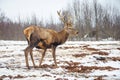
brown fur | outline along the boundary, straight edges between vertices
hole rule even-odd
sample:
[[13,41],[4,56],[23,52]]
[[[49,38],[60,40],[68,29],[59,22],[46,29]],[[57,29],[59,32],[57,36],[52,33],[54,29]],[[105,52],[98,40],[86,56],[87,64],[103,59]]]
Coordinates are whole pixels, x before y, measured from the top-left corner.
[[[78,32],[74,29],[73,29],[72,25],[67,25],[66,26],[67,21],[64,25],[64,29],[59,32],[55,31],[55,30],[43,28],[38,26],[33,26],[33,25],[28,27],[23,31],[26,38],[28,42],[28,46],[25,50],[24,53],[25,51],[25,55],[26,65],[29,69],[28,56],[29,51],[31,56],[31,57],[34,67],[35,67],[34,59],[33,58],[32,49],[35,47],[41,49],[45,50],[44,51],[42,54],[42,57],[40,61],[39,67],[40,67],[42,62],[45,55],[46,50],[47,48],[51,48],[52,49],[52,53],[56,68],[57,66],[55,52],[57,46],[64,43],[67,39],[70,33],[71,34],[78,34]],[[70,24],[70,22],[68,23]]]

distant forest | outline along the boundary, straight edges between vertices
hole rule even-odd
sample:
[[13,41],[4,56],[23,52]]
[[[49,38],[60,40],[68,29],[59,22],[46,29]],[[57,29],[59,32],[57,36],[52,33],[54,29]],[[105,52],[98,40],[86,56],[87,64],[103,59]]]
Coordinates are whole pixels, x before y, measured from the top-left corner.
[[[85,0],[84,1],[82,4],[80,1],[81,0],[74,0],[72,4],[73,5],[69,5],[69,3],[67,8],[61,10],[63,14],[66,14],[72,16],[73,21],[74,25],[79,31],[79,35],[76,37],[68,39],[71,40],[97,40],[108,39],[110,38],[114,40],[120,40],[120,11],[115,8],[110,7],[112,6],[107,6],[106,8],[102,6],[102,5],[97,2],[97,0],[93,0],[93,2],[92,4],[88,2]],[[31,16],[31,18],[27,18],[27,20],[26,21],[22,21],[19,17],[17,22],[13,21],[7,17],[6,17],[5,13],[0,10],[0,40],[25,40],[25,38],[23,34],[23,30],[24,28],[29,26],[30,25],[36,25],[48,28],[53,29],[57,31],[60,31],[63,27],[63,23],[61,22],[55,23],[52,17],[49,20],[49,22],[43,22],[43,19],[39,19],[36,15]],[[57,15],[57,10],[56,13]]]

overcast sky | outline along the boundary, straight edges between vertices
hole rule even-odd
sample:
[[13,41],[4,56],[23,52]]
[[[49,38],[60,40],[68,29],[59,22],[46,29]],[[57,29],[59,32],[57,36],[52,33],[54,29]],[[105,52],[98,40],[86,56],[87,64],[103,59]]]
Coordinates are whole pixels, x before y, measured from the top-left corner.
[[[32,17],[30,16],[34,14],[40,19],[46,19],[46,20],[52,16],[53,17],[55,18],[53,19],[58,19],[58,16],[56,12],[58,10],[64,9],[64,8],[68,6],[66,5],[73,2],[73,0],[0,0],[0,9],[4,12],[6,16],[13,20],[17,20],[20,15],[21,19],[25,19],[27,17]],[[98,0],[102,3],[100,4],[107,5],[107,4],[110,5],[117,7],[119,10],[120,6],[120,0]]]
[[18,19],[19,15],[21,18],[31,17],[31,15],[35,14],[36,16],[40,18],[47,19],[51,17],[52,16],[56,18],[57,18],[58,14],[57,16],[57,10],[58,10],[62,9],[66,7],[68,3],[71,3],[69,2],[73,0],[0,0],[0,6],[1,10],[5,12],[6,16],[7,16],[12,19],[16,19],[14,20]]

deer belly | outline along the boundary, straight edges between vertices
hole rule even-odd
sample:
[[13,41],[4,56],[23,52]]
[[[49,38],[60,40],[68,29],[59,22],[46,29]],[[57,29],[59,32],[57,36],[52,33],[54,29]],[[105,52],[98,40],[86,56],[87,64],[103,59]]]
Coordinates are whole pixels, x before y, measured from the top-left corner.
[[43,43],[41,42],[40,41],[36,47],[36,48],[40,49],[44,49],[45,47]]
[[51,48],[51,45],[48,45],[43,42],[39,42],[37,46],[35,47],[39,49]]

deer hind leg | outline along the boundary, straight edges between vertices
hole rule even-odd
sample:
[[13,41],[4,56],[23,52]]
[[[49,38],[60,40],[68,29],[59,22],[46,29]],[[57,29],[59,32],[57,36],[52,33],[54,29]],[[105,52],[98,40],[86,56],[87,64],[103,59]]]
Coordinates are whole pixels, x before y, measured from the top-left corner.
[[39,64],[39,67],[41,67],[42,62],[45,55],[46,49],[47,48],[45,48],[42,54],[42,57]]
[[24,50],[25,55],[26,67],[27,65],[28,69],[30,69],[28,60],[28,56],[29,52],[33,49],[29,46]]
[[55,53],[56,49],[56,46],[52,46],[52,54],[55,65],[56,68],[57,66],[56,57]]
[[33,56],[32,50],[30,50],[30,54],[32,61],[34,68],[36,68],[34,61]]
[[33,39],[33,36],[31,36],[31,40],[29,42],[29,46],[25,49],[24,53],[25,51],[25,55],[26,65],[28,68],[29,69],[30,69],[28,61],[28,54],[30,53],[33,64],[34,68],[35,66],[35,64],[33,58],[32,50],[36,45],[37,47],[38,42],[39,44],[39,39],[35,37]]

